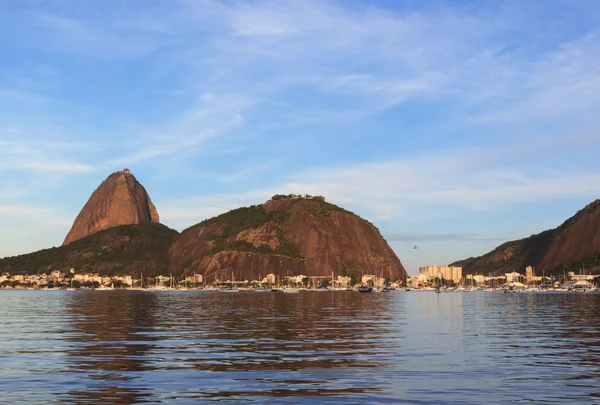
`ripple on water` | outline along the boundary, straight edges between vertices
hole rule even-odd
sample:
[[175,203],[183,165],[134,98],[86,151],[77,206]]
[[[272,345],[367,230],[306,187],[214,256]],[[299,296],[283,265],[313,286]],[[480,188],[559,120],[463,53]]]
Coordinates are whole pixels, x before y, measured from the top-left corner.
[[220,294],[189,291],[176,293],[65,291],[0,291],[0,382],[3,388],[0,403],[197,403],[213,401],[267,403],[353,403],[470,404],[515,402],[594,403],[600,397],[600,325],[597,314],[600,307],[600,294],[498,294],[492,293],[436,294],[421,292],[379,294],[331,293],[302,293],[297,295],[244,293]]

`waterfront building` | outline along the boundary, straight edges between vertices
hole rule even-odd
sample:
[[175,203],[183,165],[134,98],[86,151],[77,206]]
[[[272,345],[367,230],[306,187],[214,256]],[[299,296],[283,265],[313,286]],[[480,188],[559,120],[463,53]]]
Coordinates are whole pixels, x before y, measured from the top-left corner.
[[291,283],[295,285],[303,283],[305,278],[307,278],[307,276],[303,275],[298,275],[296,276],[292,276],[286,277],[286,278],[290,284]]
[[[160,276],[156,276],[156,280],[157,280],[159,285],[163,285],[164,283],[168,283],[171,281],[171,277],[170,277],[159,275]],[[108,282],[110,282],[109,280]]]
[[64,278],[64,274],[57,270],[55,270],[51,272],[50,275],[53,279],[55,279],[59,280]]
[[450,266],[426,266],[419,268],[419,273],[427,275],[433,279],[438,278],[444,280],[451,280],[457,284],[462,278],[462,267]]
[[420,274],[416,276],[411,276],[408,281],[408,282],[412,288],[416,288],[420,286],[427,285],[429,284],[430,277],[426,274]]
[[264,277],[261,282],[264,284],[275,284],[276,282],[276,278],[275,274],[271,273]]
[[73,276],[73,280],[82,283],[89,281],[90,274],[74,274]]
[[515,272],[514,271],[510,273],[505,273],[506,282],[509,283],[514,282],[518,282],[522,275],[521,273]]
[[186,278],[186,282],[190,284],[201,284],[203,281],[203,275],[201,274],[193,274],[195,275],[187,276]]
[[570,278],[571,281],[591,281],[598,276],[591,275],[587,275],[583,274],[577,275],[573,273],[575,272],[569,272],[568,274]]
[[334,281],[334,285],[337,287],[347,287],[351,285],[351,277],[338,276],[336,280]]
[[528,280],[532,279],[533,275],[533,267],[531,266],[527,266],[526,269],[526,276],[527,280]]
[[375,275],[363,275],[361,281],[362,285],[367,285],[371,284],[374,287],[379,288],[385,286],[385,279],[380,277],[378,277]]

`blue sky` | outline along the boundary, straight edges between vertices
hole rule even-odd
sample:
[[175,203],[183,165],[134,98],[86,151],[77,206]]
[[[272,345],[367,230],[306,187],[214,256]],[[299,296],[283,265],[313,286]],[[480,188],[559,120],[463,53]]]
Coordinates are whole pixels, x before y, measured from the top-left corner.
[[411,275],[422,265],[441,264],[486,252],[506,240],[521,238],[557,225],[600,195],[600,9],[596,1],[273,1],[34,1],[2,1],[0,12],[0,256],[24,253],[61,243],[75,217],[96,186],[112,172],[128,166],[148,190],[164,223],[179,230],[237,206],[262,203],[275,193],[317,193],[377,224]]

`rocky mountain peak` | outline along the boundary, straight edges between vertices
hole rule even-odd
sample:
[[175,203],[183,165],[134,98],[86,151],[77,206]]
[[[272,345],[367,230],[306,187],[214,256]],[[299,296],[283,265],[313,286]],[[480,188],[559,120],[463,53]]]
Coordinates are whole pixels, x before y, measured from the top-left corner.
[[131,173],[129,169],[123,169],[112,174],[95,190],[77,217],[63,244],[64,245],[89,235],[115,226],[154,222],[159,223],[159,215],[146,190]]

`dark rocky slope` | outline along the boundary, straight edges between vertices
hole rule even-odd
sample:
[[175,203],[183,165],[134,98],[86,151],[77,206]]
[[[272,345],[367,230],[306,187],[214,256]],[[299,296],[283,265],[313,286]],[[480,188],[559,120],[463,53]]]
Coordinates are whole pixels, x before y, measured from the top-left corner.
[[579,271],[583,266],[588,271],[600,271],[600,200],[596,200],[577,213],[557,228],[523,239],[505,243],[483,256],[466,259],[452,264],[463,267],[463,273],[498,274],[515,270],[524,273],[524,268],[529,265],[534,266],[538,274],[570,270]]
[[178,274],[202,273],[209,282],[215,279],[230,279],[232,273],[236,280],[252,280],[273,273],[279,276],[291,275],[324,276],[335,275],[353,276],[359,279],[363,274],[373,274],[393,280],[406,278],[406,272],[400,261],[374,225],[339,207],[318,199],[277,196],[265,204],[237,209],[203,222],[185,230],[178,236],[170,250],[170,272]]

